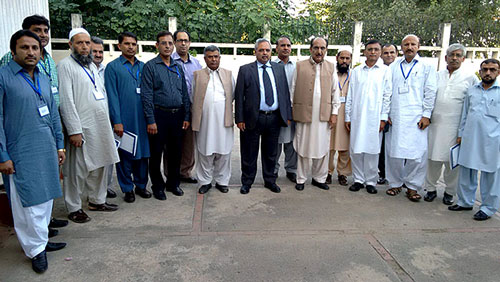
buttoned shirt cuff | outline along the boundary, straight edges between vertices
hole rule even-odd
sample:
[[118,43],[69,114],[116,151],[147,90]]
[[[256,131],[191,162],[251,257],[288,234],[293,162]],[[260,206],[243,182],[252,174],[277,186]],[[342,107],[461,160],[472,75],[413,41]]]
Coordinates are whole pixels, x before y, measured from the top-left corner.
[[0,152],[0,161],[1,163],[5,162],[9,160],[11,160],[11,159],[7,151],[2,151],[4,152]]
[[63,149],[65,148],[64,144],[64,140],[62,139],[60,140],[58,140],[56,146],[57,149],[60,150],[58,149]]
[[83,133],[82,128],[71,128],[67,127],[66,129],[67,129],[68,136],[76,135],[77,134],[81,134]]
[[350,117],[347,116],[347,114],[344,118],[344,122],[350,122]]
[[148,126],[149,124],[153,124],[155,123],[155,119],[152,115],[151,117],[146,117],[146,119]]
[[388,114],[381,114],[380,119],[380,120],[385,121],[389,120],[388,119]]
[[332,106],[332,111],[331,115],[338,115],[339,108],[334,108],[336,107]]

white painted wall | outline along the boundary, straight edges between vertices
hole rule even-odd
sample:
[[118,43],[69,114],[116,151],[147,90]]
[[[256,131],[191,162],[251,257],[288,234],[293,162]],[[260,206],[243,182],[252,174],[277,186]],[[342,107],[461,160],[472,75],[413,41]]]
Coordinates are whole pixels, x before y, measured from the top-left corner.
[[[25,17],[36,14],[43,15],[50,21],[48,0],[0,0],[0,56],[3,56],[6,52],[10,51],[9,45],[12,34],[21,29],[22,22]],[[46,47],[50,53],[50,44]]]

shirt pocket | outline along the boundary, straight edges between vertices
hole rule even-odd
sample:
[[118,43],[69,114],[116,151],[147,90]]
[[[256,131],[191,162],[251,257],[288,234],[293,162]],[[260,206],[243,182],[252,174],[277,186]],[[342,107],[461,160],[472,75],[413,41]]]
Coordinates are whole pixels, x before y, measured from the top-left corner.
[[499,101],[494,99],[495,98],[489,98],[487,101],[486,111],[486,115],[489,116],[496,118],[498,120],[500,120],[500,105]]

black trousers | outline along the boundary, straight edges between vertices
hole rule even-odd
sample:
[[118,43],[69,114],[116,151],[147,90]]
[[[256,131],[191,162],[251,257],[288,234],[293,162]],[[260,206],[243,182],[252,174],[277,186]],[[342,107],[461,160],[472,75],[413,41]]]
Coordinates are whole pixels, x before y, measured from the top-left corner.
[[382,136],[381,148],[379,156],[378,171],[379,169],[379,177],[384,178],[386,177],[385,168],[385,134],[389,129],[389,123],[388,125],[387,123],[382,132],[383,138]]
[[272,113],[268,114],[260,112],[255,128],[250,129],[240,132],[241,171],[242,170],[241,179],[242,185],[252,185],[255,179],[257,168],[257,163],[259,148],[259,138],[261,145],[261,156],[263,176],[265,183],[275,183],[277,176],[274,172],[276,161],[278,140],[280,131],[279,110],[277,110]]
[[[155,108],[155,121],[158,129],[158,133],[154,135],[149,135],[149,142],[151,154],[149,162],[149,172],[152,184],[152,189],[154,192],[179,186],[181,153],[182,149],[183,131],[182,126],[184,119],[184,109],[168,110]],[[163,178],[161,171],[162,154],[165,150],[167,153],[169,175],[166,184]]]

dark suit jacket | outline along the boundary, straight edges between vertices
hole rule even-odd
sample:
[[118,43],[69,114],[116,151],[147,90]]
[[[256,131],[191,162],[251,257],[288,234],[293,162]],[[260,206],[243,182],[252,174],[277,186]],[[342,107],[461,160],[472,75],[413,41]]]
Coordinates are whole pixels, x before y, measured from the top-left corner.
[[[256,125],[259,113],[261,95],[260,90],[257,62],[253,62],[248,64],[241,66],[239,70],[235,90],[235,122],[237,123],[244,122],[247,129],[253,129]],[[287,126],[287,121],[292,119],[292,115],[289,90],[284,66],[270,61],[273,72],[277,89],[278,105],[278,109],[280,113],[281,121],[281,126]]]

